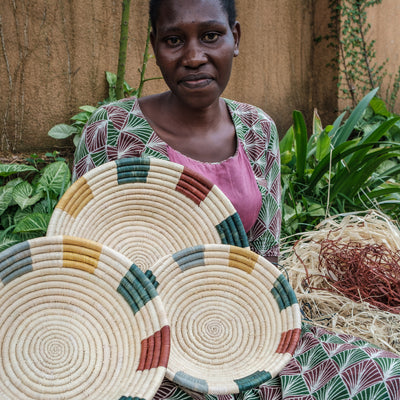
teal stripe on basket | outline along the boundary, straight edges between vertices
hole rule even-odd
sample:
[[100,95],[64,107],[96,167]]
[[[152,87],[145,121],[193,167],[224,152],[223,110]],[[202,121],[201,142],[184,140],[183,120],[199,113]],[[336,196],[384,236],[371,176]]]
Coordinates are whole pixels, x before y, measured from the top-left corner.
[[263,371],[258,371],[246,377],[239,379],[233,381],[238,385],[238,387],[240,392],[254,388],[260,385],[270,379],[271,379],[271,375],[269,372]]
[[123,158],[115,161],[117,168],[117,176],[118,184],[132,183],[141,182],[146,182],[147,178],[150,168],[150,158]]
[[275,282],[274,287],[270,290],[276,300],[281,311],[287,308],[292,306],[293,304],[297,304],[297,299],[294,292],[292,288],[284,276],[280,275]]
[[178,264],[179,268],[183,271],[187,270],[191,268],[200,266],[204,265],[204,245],[195,246],[181,250],[172,255],[174,261]]
[[123,396],[118,400],[145,400],[145,399],[137,397],[127,396]]
[[121,294],[125,299],[128,303],[135,314],[150,301],[157,296],[157,292],[155,288],[151,282],[146,278],[142,271],[141,271],[134,263],[121,281],[119,286],[116,291]]
[[151,282],[156,289],[159,285],[159,283],[156,279],[156,277],[151,270],[147,270],[145,273],[146,276]]
[[175,375],[173,379],[174,382],[178,384],[191,389],[192,390],[203,393],[208,393],[208,385],[206,381],[202,379],[197,378],[187,374],[182,371],[178,371]]
[[237,212],[227,218],[215,227],[217,230],[221,239],[221,244],[227,244],[236,246],[241,247],[248,247],[249,245],[246,233],[244,230],[244,228],[239,216]]
[[0,260],[0,279],[4,285],[5,285],[14,279],[20,276],[33,270],[31,257],[26,255],[21,255],[25,252],[30,250],[30,246],[28,240],[15,245],[5,250],[1,253]]

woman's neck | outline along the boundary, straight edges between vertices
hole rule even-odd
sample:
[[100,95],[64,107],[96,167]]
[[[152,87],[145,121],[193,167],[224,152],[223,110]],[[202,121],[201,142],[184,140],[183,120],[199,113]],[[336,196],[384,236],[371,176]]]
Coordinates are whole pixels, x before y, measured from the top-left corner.
[[236,150],[236,139],[235,128],[224,100],[220,98],[213,104],[203,108],[194,108],[183,105],[169,92],[140,99],[139,103],[143,113],[149,123],[160,138],[173,148],[188,156],[201,161],[215,162],[223,160],[233,155]]

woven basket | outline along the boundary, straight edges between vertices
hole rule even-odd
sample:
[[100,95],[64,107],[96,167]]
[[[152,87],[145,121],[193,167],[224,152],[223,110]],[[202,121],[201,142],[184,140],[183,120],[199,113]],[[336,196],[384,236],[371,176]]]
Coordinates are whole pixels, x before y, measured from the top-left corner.
[[300,311],[294,292],[285,278],[276,267],[250,250],[226,245],[205,245],[183,250],[173,255],[166,256],[153,266],[147,273],[156,287],[163,301],[171,327],[171,352],[166,375],[169,379],[187,388],[201,393],[218,394],[237,393],[255,387],[277,375],[291,359],[300,336],[301,320]]
[[165,375],[170,345],[169,330],[163,305],[153,285],[140,269],[131,263],[127,258],[111,249],[88,240],[64,236],[56,236],[34,239],[18,244],[0,253],[0,398],[16,400],[27,399],[85,399],[121,399],[134,397],[151,400]]
[[248,241],[240,218],[231,203],[219,188],[198,174],[178,164],[153,158],[126,158],[104,164],[88,172],[70,187],[59,202],[52,216],[48,229],[47,235],[67,235],[83,237],[102,243],[125,255],[144,271],[148,269],[163,256],[198,244],[209,243],[227,244],[248,248]]

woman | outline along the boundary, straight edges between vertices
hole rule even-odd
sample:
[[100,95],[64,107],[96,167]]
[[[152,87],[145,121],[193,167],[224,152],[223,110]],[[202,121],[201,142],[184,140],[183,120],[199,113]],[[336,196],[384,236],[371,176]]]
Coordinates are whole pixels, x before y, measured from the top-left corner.
[[[86,127],[76,153],[74,172],[75,178],[102,163],[123,157],[150,156],[174,161],[202,173],[221,188],[237,209],[247,231],[252,250],[276,262],[278,258],[278,245],[281,218],[280,205],[279,141],[274,123],[269,116],[256,107],[221,98],[230,76],[233,58],[239,54],[240,26],[236,19],[234,0],[150,0],[150,14],[152,25],[151,40],[155,57],[170,91],[138,99],[127,99],[104,106],[96,111]],[[364,342],[345,335],[334,335],[324,330],[305,326],[295,356],[280,375],[256,389],[240,394],[242,398],[283,399],[326,399],[337,400],[355,398],[400,399],[400,359],[393,354],[376,349]],[[156,399],[182,399],[202,396],[182,389],[166,379],[157,394]]]
[[279,141],[275,125],[269,116],[258,108],[220,98],[229,80],[233,58],[239,54],[240,26],[236,19],[234,1],[194,1],[150,1],[150,13],[153,26],[151,40],[157,62],[170,91],[138,99],[131,99],[103,107],[94,114],[84,132],[76,153],[74,173],[75,178],[81,176],[90,169],[103,163],[117,158],[133,156],[152,156],[171,160],[196,170],[219,186],[230,199],[237,210],[248,233],[251,248],[276,263],[278,258],[281,217],[280,205]]

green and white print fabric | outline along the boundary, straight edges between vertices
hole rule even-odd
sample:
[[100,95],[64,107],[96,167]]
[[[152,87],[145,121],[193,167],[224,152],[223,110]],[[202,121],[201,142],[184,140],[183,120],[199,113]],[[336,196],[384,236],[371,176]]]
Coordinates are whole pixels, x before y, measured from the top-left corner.
[[[229,100],[225,100],[236,130],[237,136],[242,143],[251,165],[260,191],[262,195],[262,206],[257,220],[248,234],[251,249],[261,255],[266,256],[277,256],[279,252],[279,241],[281,221],[281,212],[280,203],[281,197],[280,174],[279,139],[275,125],[271,118],[260,109],[250,105]],[[147,156],[168,160],[167,149],[167,144],[159,138],[148,123],[141,111],[137,98],[130,98],[104,105],[95,111],[85,128],[75,154],[74,173],[74,179],[78,178],[91,169],[110,161],[122,158]]]
[[216,396],[208,395],[202,395],[184,390],[173,383],[165,380],[153,400],[188,400],[192,398],[205,400],[363,400],[400,400],[400,357],[390,352],[379,349],[361,339],[348,335],[331,333],[325,329],[304,325],[301,338],[293,358],[277,377],[265,383],[258,388],[235,395]]

